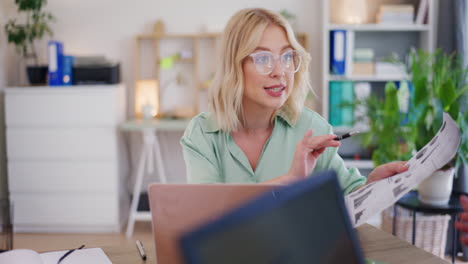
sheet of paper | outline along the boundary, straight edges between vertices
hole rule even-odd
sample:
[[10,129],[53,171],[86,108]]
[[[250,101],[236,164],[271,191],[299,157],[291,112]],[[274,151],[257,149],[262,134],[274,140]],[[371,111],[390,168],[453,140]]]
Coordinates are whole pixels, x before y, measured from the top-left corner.
[[367,221],[371,217],[392,205],[412,189],[438,169],[442,168],[446,164],[455,156],[461,140],[459,128],[451,117],[444,112],[442,125],[437,134],[433,137],[431,141],[427,144],[406,163],[410,167],[406,172],[369,184],[350,194],[345,197],[345,202],[352,222],[355,227],[359,226]]
[[[84,264],[82,263],[91,264],[112,264],[112,263],[104,252],[101,248],[87,248],[79,250],[75,250],[60,263],[67,264]],[[44,253],[40,254],[41,257],[44,264],[56,264],[60,258],[68,251],[66,250],[64,251],[57,251]]]
[[26,249],[15,249],[17,250],[13,250],[5,252],[0,254],[0,263],[3,264],[16,264],[20,263],[37,264],[43,264],[43,263],[38,253],[32,250]]

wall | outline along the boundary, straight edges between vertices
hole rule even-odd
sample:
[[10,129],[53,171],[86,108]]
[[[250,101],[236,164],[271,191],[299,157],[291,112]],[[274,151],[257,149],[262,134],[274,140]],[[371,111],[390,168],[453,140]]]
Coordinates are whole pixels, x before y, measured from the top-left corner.
[[[133,84],[133,63],[134,40],[136,35],[146,33],[151,33],[155,21],[159,19],[164,20],[166,32],[177,33],[187,33],[198,32],[203,25],[217,26],[222,27],[231,15],[237,10],[247,7],[264,7],[275,10],[287,9],[298,15],[298,30],[308,32],[310,40],[310,47],[314,61],[312,67],[312,77],[316,88],[319,81],[319,48],[320,24],[320,6],[314,6],[320,1],[293,0],[287,2],[283,0],[258,0],[252,1],[248,0],[230,1],[204,0],[195,1],[187,0],[141,0],[137,1],[121,0],[79,0],[48,0],[47,9],[55,15],[56,21],[52,26],[54,33],[54,38],[63,42],[66,53],[74,55],[92,55],[101,54],[111,59],[121,62],[122,75],[123,81],[127,84],[129,97],[132,98]],[[3,4],[9,15],[14,15],[15,11],[14,0],[6,0]],[[46,40],[40,49],[42,61],[46,63]],[[10,76],[17,79],[18,77]]]
[[[203,25],[222,28],[233,13],[242,8],[251,7],[263,7],[278,11],[285,8],[298,16],[297,27],[299,31],[306,32],[309,36],[309,50],[312,56],[311,75],[314,87],[319,95],[320,71],[320,42],[321,31],[320,1],[296,0],[287,1],[281,0],[245,0],[229,1],[207,0],[140,0],[136,1],[124,0],[48,0],[46,9],[55,15],[56,21],[51,25],[54,32],[54,38],[64,43],[65,53],[73,55],[104,55],[110,59],[121,62],[121,68],[122,78],[127,87],[128,107],[129,116],[133,116],[133,66],[135,37],[139,34],[147,34],[152,32],[153,24],[159,19],[164,22],[166,31],[170,33],[190,33],[199,32]],[[168,145],[178,145],[178,139],[181,135],[162,135],[163,151],[168,148],[171,152],[163,157],[164,161],[169,163],[167,170],[168,177],[180,181],[185,173],[184,167],[180,166],[181,160],[180,149],[172,150]],[[24,83],[24,77],[15,69],[22,68],[14,58],[9,60],[10,67],[3,78],[12,84]],[[16,16],[16,7],[13,0],[1,0],[0,7],[9,18]],[[49,39],[44,39],[38,47],[42,62],[46,63],[46,44]],[[130,147],[132,148],[133,165],[138,153],[139,144],[135,144],[137,136],[132,135]],[[5,39],[0,38],[0,52],[5,53]],[[8,54],[13,57],[14,51],[9,49]],[[321,109],[319,104],[314,109]]]

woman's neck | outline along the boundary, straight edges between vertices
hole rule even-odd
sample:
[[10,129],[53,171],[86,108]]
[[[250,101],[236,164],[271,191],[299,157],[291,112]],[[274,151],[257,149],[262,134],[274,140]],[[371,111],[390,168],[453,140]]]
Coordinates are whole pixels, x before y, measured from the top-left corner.
[[272,118],[273,112],[269,111],[247,111],[247,108],[244,112],[242,126],[240,129],[240,131],[251,133],[257,132],[258,133],[270,131],[273,127]]

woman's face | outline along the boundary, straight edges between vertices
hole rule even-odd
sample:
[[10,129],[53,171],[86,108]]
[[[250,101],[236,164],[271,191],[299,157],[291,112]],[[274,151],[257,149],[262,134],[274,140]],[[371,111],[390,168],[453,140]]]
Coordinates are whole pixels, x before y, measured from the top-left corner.
[[[271,73],[262,75],[257,69],[253,58],[250,56],[245,59],[242,66],[243,68],[244,85],[243,105],[244,111],[274,111],[278,109],[283,105],[293,89],[294,77],[294,73],[284,71],[278,56],[283,54],[288,51],[293,50],[289,42],[285,31],[280,27],[276,25],[269,25],[264,31],[261,39],[256,49],[253,53],[254,54],[260,51],[268,51],[274,54],[275,58]],[[265,61],[261,58],[256,63],[261,63]]]

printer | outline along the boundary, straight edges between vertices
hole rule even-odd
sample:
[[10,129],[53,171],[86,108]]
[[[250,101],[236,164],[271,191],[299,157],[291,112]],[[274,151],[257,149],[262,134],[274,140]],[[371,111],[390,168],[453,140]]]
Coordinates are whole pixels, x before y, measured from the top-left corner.
[[120,65],[119,63],[107,60],[104,56],[75,56],[75,58],[72,69],[73,73],[73,84],[76,85],[99,84],[115,84],[120,82]]

